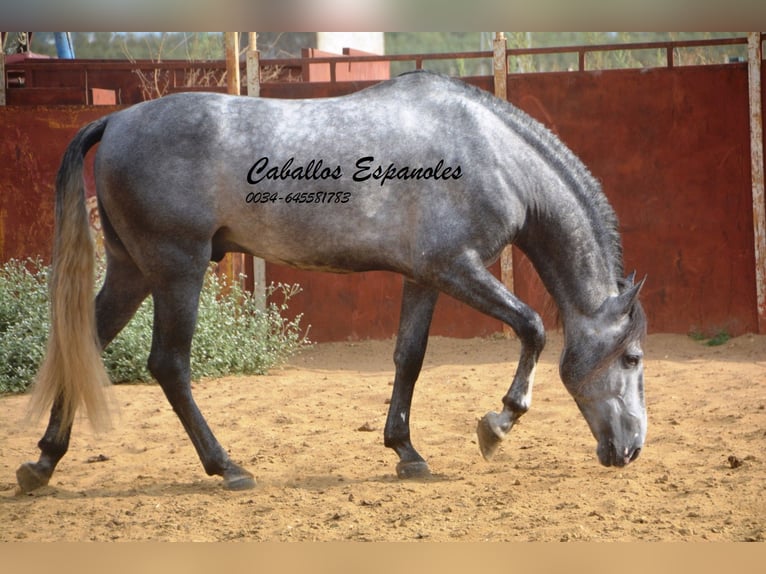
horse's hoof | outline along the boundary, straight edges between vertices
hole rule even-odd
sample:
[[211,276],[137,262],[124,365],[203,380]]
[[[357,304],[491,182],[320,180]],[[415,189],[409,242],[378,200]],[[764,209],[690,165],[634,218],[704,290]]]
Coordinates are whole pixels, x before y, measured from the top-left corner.
[[18,485],[17,494],[25,494],[33,491],[48,484],[50,477],[36,469],[35,463],[28,462],[23,464],[17,469],[16,474]]
[[256,486],[256,481],[251,473],[239,467],[235,467],[224,474],[223,487],[227,490],[236,491],[252,489]]
[[426,462],[420,461],[400,462],[396,466],[397,477],[401,479],[426,478],[431,476],[429,468]]
[[513,425],[502,413],[499,415],[493,412],[489,412],[477,423],[477,436],[480,450],[484,459],[488,461],[492,459],[502,441],[510,430]]

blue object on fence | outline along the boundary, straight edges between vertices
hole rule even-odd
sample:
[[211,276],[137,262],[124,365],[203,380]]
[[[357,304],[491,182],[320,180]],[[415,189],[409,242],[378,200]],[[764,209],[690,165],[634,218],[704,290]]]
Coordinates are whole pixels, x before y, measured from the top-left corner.
[[57,53],[57,56],[62,59],[73,59],[75,58],[73,46],[71,40],[70,32],[54,32],[55,41]]

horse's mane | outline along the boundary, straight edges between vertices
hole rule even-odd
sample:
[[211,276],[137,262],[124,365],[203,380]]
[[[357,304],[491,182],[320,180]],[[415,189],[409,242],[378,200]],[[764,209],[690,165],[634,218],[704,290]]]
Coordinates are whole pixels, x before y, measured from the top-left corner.
[[546,127],[519,109],[509,103],[500,101],[501,115],[507,124],[511,125],[516,133],[532,146],[566,184],[588,217],[605,255],[614,267],[617,280],[623,277],[623,254],[618,219],[614,210],[604,194],[600,184],[583,163],[565,144]]

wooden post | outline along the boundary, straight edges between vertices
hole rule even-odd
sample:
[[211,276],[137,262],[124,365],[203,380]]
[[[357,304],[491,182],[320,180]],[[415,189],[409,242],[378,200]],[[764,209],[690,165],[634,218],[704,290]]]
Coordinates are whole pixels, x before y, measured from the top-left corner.
[[766,333],[766,209],[764,195],[763,117],[762,113],[761,76],[763,54],[762,49],[762,38],[760,32],[749,32],[748,37],[748,76],[750,121],[751,165],[755,259],[758,333]]
[[[494,83],[494,93],[496,97],[507,101],[507,78],[508,74],[507,55],[507,42],[504,32],[496,32],[495,38],[493,42],[494,52],[493,61]],[[509,245],[503,249],[500,259],[500,263],[501,281],[508,290],[514,292],[513,260],[512,246]],[[506,337],[512,336],[513,332],[509,326],[503,323],[503,332]]]
[[497,32],[493,42],[494,52],[493,61],[494,83],[494,93],[496,97],[507,100],[507,44],[504,32]]
[[0,39],[0,106],[6,106],[6,80],[5,65],[4,42]]
[[[227,93],[233,95],[240,95],[239,45],[239,32],[225,32],[224,34],[227,75]],[[225,275],[228,281],[232,283],[240,280],[241,275],[245,274],[246,270],[244,254],[240,253],[228,253],[220,263],[218,267],[219,271]]]
[[259,53],[257,49],[257,33],[251,31],[248,36],[248,50],[246,56],[246,68],[248,95],[258,97],[260,94],[260,70]]
[[239,57],[239,32],[225,32],[225,52],[227,75],[227,92],[232,95],[240,95],[240,80]]
[[[260,94],[260,68],[259,53],[257,50],[257,33],[251,31],[248,36],[248,50],[246,56],[247,91],[249,96],[257,98]],[[266,283],[265,261],[255,256],[252,261],[253,265],[253,293],[257,301],[261,303],[262,307],[265,311],[266,303],[265,299],[266,293],[265,287]]]

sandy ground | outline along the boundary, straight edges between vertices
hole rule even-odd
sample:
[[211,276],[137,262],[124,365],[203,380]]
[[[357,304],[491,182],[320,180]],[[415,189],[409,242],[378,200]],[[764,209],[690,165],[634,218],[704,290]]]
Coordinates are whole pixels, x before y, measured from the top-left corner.
[[746,335],[712,348],[682,336],[652,335],[646,344],[647,401],[650,425],[647,445],[636,463],[622,469],[600,467],[595,456],[595,441],[556,373],[562,337],[553,334],[540,362],[532,408],[519,422],[491,464],[481,459],[475,437],[475,423],[487,410],[498,410],[518,356],[518,342],[499,339],[432,339],[416,392],[412,417],[413,442],[429,463],[434,477],[421,482],[399,481],[395,476],[396,455],[381,444],[393,373],[393,341],[326,344],[314,346],[268,376],[227,378],[194,383],[195,396],[223,445],[256,475],[259,486],[246,492],[224,492],[217,477],[206,476],[188,439],[157,385],[124,385],[113,388],[121,415],[112,432],[95,436],[84,423],[77,424],[71,448],[48,486],[30,495],[14,496],[16,467],[37,457],[36,443],[44,427],[23,422],[26,397],[0,397],[0,541],[70,541],[97,540],[228,541],[351,540],[362,541],[764,541],[766,525],[766,337]]

